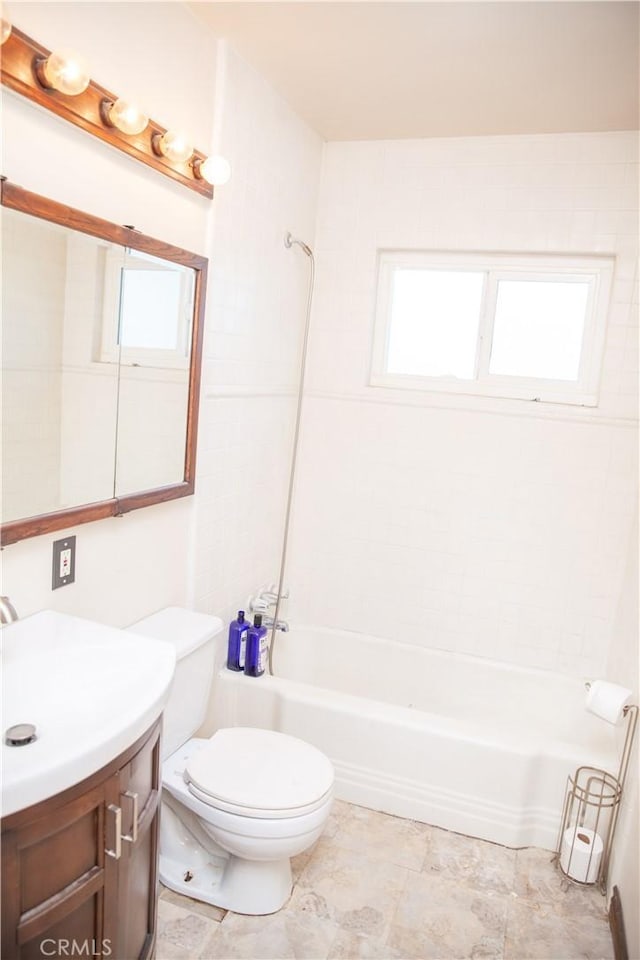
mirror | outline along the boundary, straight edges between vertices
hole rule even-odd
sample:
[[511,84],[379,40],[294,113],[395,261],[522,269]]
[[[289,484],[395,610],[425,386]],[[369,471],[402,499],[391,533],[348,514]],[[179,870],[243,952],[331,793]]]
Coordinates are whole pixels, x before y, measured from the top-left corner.
[[2,255],[3,377],[2,544],[193,493],[207,259],[26,192],[5,180],[2,185],[3,250]]

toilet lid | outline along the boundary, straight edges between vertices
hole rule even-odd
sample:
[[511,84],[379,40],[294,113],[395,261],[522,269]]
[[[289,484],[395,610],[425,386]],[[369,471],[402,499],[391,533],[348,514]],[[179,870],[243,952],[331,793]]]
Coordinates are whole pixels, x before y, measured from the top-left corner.
[[332,789],[334,778],[333,766],[324,754],[306,742],[285,734],[267,730],[240,727],[218,730],[206,746],[188,759],[185,772],[190,786],[195,787],[194,793],[214,805],[218,802],[225,808],[247,808],[247,815],[263,815],[277,811],[300,812],[300,808],[314,806]]

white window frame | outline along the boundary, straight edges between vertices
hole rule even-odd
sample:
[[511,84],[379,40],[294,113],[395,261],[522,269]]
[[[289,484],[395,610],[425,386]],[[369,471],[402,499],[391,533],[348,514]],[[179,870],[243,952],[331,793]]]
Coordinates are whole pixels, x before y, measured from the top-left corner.
[[160,269],[157,258],[141,254],[137,251],[132,255],[129,248],[109,247],[105,259],[102,323],[102,335],[100,349],[100,361],[130,366],[182,369],[188,369],[190,362],[190,344],[194,281],[193,271],[167,261],[162,261],[162,269],[174,269],[181,277],[180,314],[178,318],[177,347],[173,349],[130,347],[121,346],[119,341],[120,329],[120,304],[122,272],[125,267],[151,271]]
[[[379,251],[377,297],[370,380],[370,385],[402,389],[442,392],[591,406],[597,406],[608,310],[615,260],[609,256],[558,255],[530,253],[496,253],[405,251]],[[387,361],[391,318],[393,273],[398,269],[469,271],[485,273],[473,380],[447,376],[436,377],[387,372]],[[489,370],[498,288],[500,280],[589,282],[589,287],[578,377],[576,381],[490,374]]]

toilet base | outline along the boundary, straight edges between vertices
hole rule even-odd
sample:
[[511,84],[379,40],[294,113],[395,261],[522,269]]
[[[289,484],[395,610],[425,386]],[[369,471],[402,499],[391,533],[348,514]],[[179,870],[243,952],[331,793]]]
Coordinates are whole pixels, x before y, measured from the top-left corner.
[[207,862],[202,861],[201,851],[194,857],[192,867],[188,849],[183,851],[183,858],[180,863],[160,854],[159,873],[161,882],[169,888],[183,895],[238,913],[248,915],[268,915],[276,912],[288,901],[292,888],[292,878],[289,858],[276,861],[245,861],[233,856],[227,858],[213,858]]
[[171,794],[163,790],[162,814],[160,825],[160,847],[159,872],[161,881],[169,888],[179,893],[237,913],[249,915],[266,915],[278,911],[289,898],[292,888],[290,858],[251,860],[236,856],[225,850],[213,839],[195,814],[181,805]]

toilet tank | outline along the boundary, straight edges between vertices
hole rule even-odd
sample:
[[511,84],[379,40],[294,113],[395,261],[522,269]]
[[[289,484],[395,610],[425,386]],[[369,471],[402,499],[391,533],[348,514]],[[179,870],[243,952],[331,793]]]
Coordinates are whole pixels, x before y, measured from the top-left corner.
[[189,739],[198,729],[204,720],[210,693],[213,673],[215,645],[223,630],[223,624],[220,618],[194,612],[178,607],[168,607],[126,628],[132,632],[172,643],[176,650],[176,667],[172,685],[163,718],[162,756],[163,760]]

